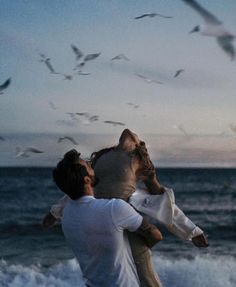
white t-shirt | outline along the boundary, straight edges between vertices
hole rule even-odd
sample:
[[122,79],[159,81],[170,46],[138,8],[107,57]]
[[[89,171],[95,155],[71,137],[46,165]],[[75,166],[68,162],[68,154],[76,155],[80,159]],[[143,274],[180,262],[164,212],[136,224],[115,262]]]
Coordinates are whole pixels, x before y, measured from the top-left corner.
[[62,228],[67,241],[71,246],[75,255],[79,262],[82,272],[87,284],[92,287],[136,287],[140,286],[138,277],[134,262],[132,257],[128,239],[124,230],[134,231],[138,229],[142,222],[142,217],[127,203],[120,199],[96,199],[92,196],[84,196],[77,200],[69,200],[64,210],[62,220]]

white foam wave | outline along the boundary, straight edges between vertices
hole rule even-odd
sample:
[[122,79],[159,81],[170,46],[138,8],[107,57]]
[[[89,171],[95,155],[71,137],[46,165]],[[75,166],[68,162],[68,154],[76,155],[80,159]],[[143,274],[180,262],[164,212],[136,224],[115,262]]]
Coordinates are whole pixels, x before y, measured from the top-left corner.
[[[197,257],[193,260],[183,259],[176,260],[158,257],[155,254],[154,259],[154,265],[160,277],[164,287],[232,287],[236,286],[236,259],[229,257],[222,257],[218,258],[206,257]],[[76,261],[77,260],[72,259],[48,268],[44,268],[41,266],[28,266],[8,264],[7,262],[2,260],[0,263],[0,286],[5,287],[70,287],[74,286],[83,287],[85,286],[79,266]]]

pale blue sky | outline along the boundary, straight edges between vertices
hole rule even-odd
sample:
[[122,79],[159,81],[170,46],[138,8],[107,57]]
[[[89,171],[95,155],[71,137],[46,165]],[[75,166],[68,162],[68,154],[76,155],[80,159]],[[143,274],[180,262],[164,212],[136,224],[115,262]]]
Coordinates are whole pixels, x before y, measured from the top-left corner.
[[[117,138],[124,127],[114,127],[104,123],[104,120],[122,121],[129,128],[140,134],[181,134],[179,130],[172,127],[180,123],[190,134],[205,135],[219,134],[224,131],[230,136],[229,123],[236,124],[235,112],[236,102],[236,65],[218,46],[215,39],[188,33],[195,25],[202,23],[202,19],[181,0],[132,1],[104,0],[99,1],[61,0],[44,1],[2,0],[0,15],[1,22],[0,31],[0,80],[1,84],[7,77],[12,77],[12,84],[0,98],[0,135],[11,133],[48,133],[73,134],[86,133],[115,134]],[[39,62],[38,50],[49,56],[55,69],[70,74],[75,63],[75,58],[70,47],[72,43],[78,46],[85,54],[101,52],[100,57],[84,66],[84,72],[91,72],[89,76],[75,76],[72,81],[63,81],[62,77],[50,74],[44,64]],[[198,0],[201,4],[221,19],[232,33],[236,33],[236,2],[232,0],[216,0],[212,1]],[[87,125],[75,122],[73,126],[65,125],[70,119],[66,112],[86,112],[99,115],[100,121]],[[172,20],[157,17],[134,20],[134,17],[150,11],[172,16]],[[139,73],[163,82],[163,85],[148,84],[134,74]],[[110,59],[123,52],[131,61],[116,62],[110,67]],[[177,78],[173,78],[175,71],[181,68],[186,70]],[[129,106],[127,102],[132,102],[141,106],[135,110]],[[53,101],[57,109],[52,111],[48,102]],[[202,141],[202,148],[208,145]]]

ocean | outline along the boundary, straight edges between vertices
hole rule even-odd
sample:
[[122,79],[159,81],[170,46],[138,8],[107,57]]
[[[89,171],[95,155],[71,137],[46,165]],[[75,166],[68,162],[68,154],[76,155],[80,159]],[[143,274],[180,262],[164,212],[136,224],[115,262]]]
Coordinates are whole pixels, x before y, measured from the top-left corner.
[[[189,242],[185,242],[168,233],[164,226],[159,226],[164,236],[164,240],[155,246],[153,250],[153,259],[155,268],[159,275],[164,287],[232,287],[236,285],[236,169],[198,169],[164,168],[157,171],[158,177],[161,183],[175,191],[176,202],[189,218],[206,232],[210,245],[207,249],[200,249],[194,246]],[[84,286],[83,279],[78,265],[65,241],[61,229],[60,224],[48,230],[44,230],[41,225],[42,219],[51,206],[62,194],[52,181],[52,168],[0,168],[0,272],[0,287],[56,286],[60,287]]]

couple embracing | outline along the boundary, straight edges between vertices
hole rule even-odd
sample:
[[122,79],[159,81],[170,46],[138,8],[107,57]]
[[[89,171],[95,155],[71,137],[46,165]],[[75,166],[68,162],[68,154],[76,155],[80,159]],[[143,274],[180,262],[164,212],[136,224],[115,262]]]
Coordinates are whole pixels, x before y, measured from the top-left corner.
[[[147,221],[139,212],[144,210],[139,209],[140,202],[156,202],[157,196],[159,202],[156,206],[157,210],[157,219],[167,217],[159,214],[167,200],[171,204],[166,204],[169,216],[171,222],[163,222],[167,228],[178,236],[191,240],[197,247],[206,247],[208,244],[202,230],[193,224],[175,204],[169,195],[169,190],[160,185],[157,179],[154,167],[150,159],[144,142],[140,141],[137,135],[126,128],[121,134],[118,145],[92,154],[90,163],[82,159],[76,150],[72,150],[66,153],[53,172],[53,177],[56,184],[66,195],[54,205],[44,219],[43,223],[46,228],[52,225],[61,217],[63,232],[79,263],[87,286],[92,287],[139,287],[158,287],[162,286],[159,278],[153,267],[151,255],[151,248],[162,239],[162,235],[158,228]],[[145,191],[140,195],[136,194],[136,184],[140,180],[145,184]]]

